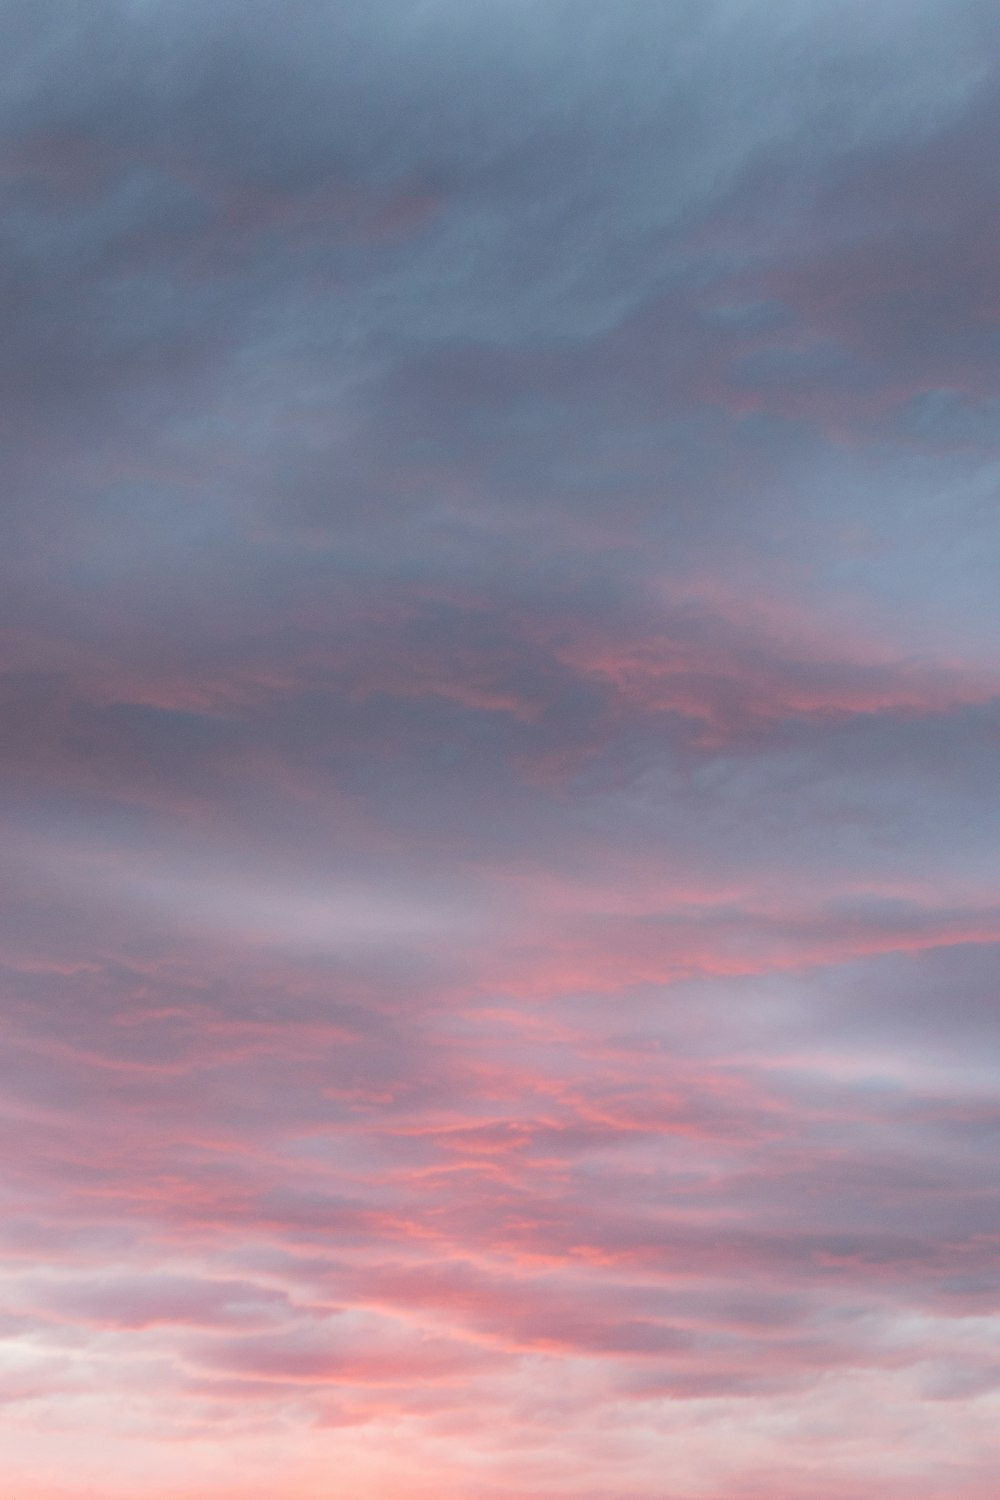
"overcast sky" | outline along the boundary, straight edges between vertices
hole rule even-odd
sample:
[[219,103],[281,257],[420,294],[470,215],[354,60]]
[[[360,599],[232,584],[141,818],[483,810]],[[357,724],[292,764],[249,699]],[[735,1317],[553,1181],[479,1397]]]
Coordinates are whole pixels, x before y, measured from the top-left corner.
[[0,1230],[0,1471],[12,1500],[994,1500],[1000,1452],[1000,259],[1000,9],[982,0],[0,0],[0,959],[3,1005]]

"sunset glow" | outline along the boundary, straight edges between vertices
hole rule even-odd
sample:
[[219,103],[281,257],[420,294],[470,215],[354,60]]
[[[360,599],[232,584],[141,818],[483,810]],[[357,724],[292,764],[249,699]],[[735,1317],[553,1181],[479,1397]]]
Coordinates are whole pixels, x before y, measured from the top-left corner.
[[0,1500],[996,1500],[1000,1455],[1000,384],[1000,8],[991,0],[6,0],[0,3],[3,501],[0,517],[0,956],[3,1004],[0,1208]]

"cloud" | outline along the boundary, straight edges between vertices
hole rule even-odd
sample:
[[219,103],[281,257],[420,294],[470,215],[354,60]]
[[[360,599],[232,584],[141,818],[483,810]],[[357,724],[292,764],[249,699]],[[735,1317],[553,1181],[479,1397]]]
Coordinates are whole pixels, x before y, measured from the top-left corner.
[[479,3],[99,0],[84,15],[41,0],[0,15],[0,390],[4,429],[0,534],[1,1391],[10,1407],[0,1452],[19,1499],[320,1500],[334,1486],[363,1500],[815,1500],[987,1500],[996,1470],[995,953],[998,927],[995,439],[996,16],[976,0]]

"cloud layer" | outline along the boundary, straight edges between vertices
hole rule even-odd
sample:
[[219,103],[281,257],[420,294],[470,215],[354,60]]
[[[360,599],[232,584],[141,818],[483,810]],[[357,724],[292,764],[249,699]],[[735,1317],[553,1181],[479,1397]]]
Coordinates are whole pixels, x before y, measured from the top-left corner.
[[0,1465],[17,1500],[329,1500],[982,1500],[995,1494],[1000,1368],[996,953],[1000,950],[999,521],[998,32],[994,6],[969,0],[620,0],[343,0],[99,0],[77,13],[55,0],[9,1],[0,14],[0,375],[4,504],[0,521],[0,967],[3,972]]

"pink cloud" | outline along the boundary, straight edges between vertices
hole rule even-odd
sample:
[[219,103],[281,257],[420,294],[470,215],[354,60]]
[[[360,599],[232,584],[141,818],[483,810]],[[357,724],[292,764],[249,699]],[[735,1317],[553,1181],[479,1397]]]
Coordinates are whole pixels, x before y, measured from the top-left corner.
[[0,537],[0,1490],[20,1500],[870,1500],[988,1500],[998,1462],[997,1006],[997,674],[991,404],[997,360],[995,109],[980,88],[989,24],[974,4],[790,6],[773,28],[765,7],[582,6],[568,28],[552,7],[316,6],[112,6],[69,26],[42,0],[3,21],[11,78],[0,148],[0,381],[6,414]]

